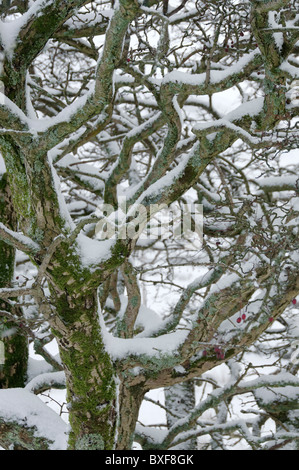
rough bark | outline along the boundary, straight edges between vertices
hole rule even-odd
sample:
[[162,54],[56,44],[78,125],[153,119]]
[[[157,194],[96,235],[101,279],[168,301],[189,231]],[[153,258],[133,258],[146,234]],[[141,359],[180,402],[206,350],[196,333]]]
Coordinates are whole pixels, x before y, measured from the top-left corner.
[[[195,388],[194,381],[190,380],[183,383],[172,386],[165,389],[165,404],[167,411],[167,424],[169,429],[174,424],[175,424],[177,420],[183,418],[190,413],[194,409],[195,405]],[[197,442],[196,438],[192,438],[173,447],[173,450],[197,450]]]
[[[3,315],[0,319],[0,338],[4,345],[4,350],[5,360],[4,364],[0,364],[0,388],[23,387],[25,382],[27,372],[28,352],[28,341],[26,335],[22,334],[18,324]],[[6,174],[0,176],[0,221],[8,226],[12,230],[16,228],[16,216],[12,205],[11,194],[8,183]],[[15,261],[15,249],[4,242],[0,240],[0,288],[10,287],[14,273]],[[11,308],[8,302],[2,301],[0,305],[2,311],[7,311],[11,314]],[[15,311],[19,312],[19,307],[14,307]]]
[[[137,277],[128,260],[136,243],[129,239],[116,241],[106,259],[93,266],[84,266],[77,249],[77,238],[83,227],[65,218],[57,176],[48,152],[64,142],[64,154],[93,138],[111,122],[115,103],[115,71],[120,67],[129,72],[136,88],[143,84],[156,100],[159,114],[137,126],[137,132],[128,132],[104,189],[104,201],[109,202],[117,209],[118,184],[125,178],[131,167],[134,145],[149,138],[166,126],[165,139],[154,150],[156,158],[133,195],[132,202],[139,200],[146,206],[177,201],[191,188],[196,185],[208,166],[241,138],[254,151],[268,145],[259,141],[256,132],[272,131],[286,111],[286,75],[279,67],[288,55],[285,47],[280,51],[269,28],[268,10],[285,6],[287,2],[252,2],[252,31],[260,51],[253,52],[241,71],[239,66],[220,70],[208,70],[203,81],[195,73],[195,80],[181,81],[178,74],[170,75],[160,82],[142,73],[143,66],[129,68],[124,52],[128,53],[128,30],[135,18],[149,12],[147,8],[159,2],[153,1],[143,2],[120,0],[111,12],[100,57],[93,51],[92,57],[97,59],[94,87],[76,107],[65,103],[67,119],[62,119],[61,114],[48,126],[28,129],[30,121],[26,112],[26,75],[30,66],[51,37],[70,33],[64,23],[85,1],[69,2],[37,2],[39,10],[37,15],[28,16],[17,36],[13,59],[8,54],[3,63],[3,78],[6,96],[13,102],[14,107],[0,105],[1,126],[0,146],[6,165],[12,197],[8,197],[8,185],[1,186],[4,202],[0,201],[0,219],[15,231],[22,230],[24,238],[20,239],[2,228],[0,271],[0,287],[9,286],[13,274],[14,250],[19,247],[29,254],[39,271],[32,291],[44,320],[49,322],[58,344],[66,378],[71,430],[69,441],[69,449],[122,450],[131,448],[140,405],[145,392],[152,388],[174,385],[174,391],[183,390],[184,396],[179,412],[189,413],[189,423],[179,423],[177,433],[170,413],[167,420],[171,430],[164,443],[166,448],[171,448],[174,438],[189,425],[194,428],[198,415],[196,411],[192,414],[195,403],[189,380],[233,357],[260,337],[269,326],[268,319],[260,313],[247,331],[236,331],[222,350],[215,348],[215,334],[225,320],[230,320],[240,309],[240,302],[248,305],[258,288],[272,289],[274,278],[280,279],[281,271],[268,260],[255,265],[256,277],[241,272],[236,281],[204,297],[198,312],[193,316],[191,329],[176,351],[157,354],[132,353],[118,362],[107,352],[98,312],[98,290],[110,276],[110,287],[115,289],[117,270],[122,270],[128,296],[128,308],[116,327],[119,339],[130,341],[134,335],[134,329],[141,302]],[[265,69],[264,91],[265,100],[261,111],[253,117],[240,111],[240,117],[228,122],[213,122],[193,130],[191,145],[185,143],[180,109],[190,95],[204,96],[227,90],[251,77],[263,64]],[[153,335],[166,335],[178,329],[192,295],[216,285],[233,264],[235,271],[247,251],[256,246],[246,239],[247,228],[235,207],[231,211],[232,220],[238,225],[232,232],[231,250],[237,254],[234,264],[219,256],[219,265],[209,279],[189,286],[173,311],[172,320]],[[4,339],[11,362],[7,360],[0,376],[4,387],[23,385],[27,354],[24,338],[17,335]],[[277,294],[268,303],[268,316],[274,320],[283,313],[299,289],[298,272],[294,269]],[[162,61],[169,47],[168,23],[155,8],[150,14],[162,17],[163,25],[157,59]],[[170,408],[179,403],[168,389],[165,400],[172,402]],[[281,243],[272,249],[280,266]],[[51,295],[44,295],[42,283],[46,279]],[[291,240],[284,245],[286,254],[296,242]],[[19,440],[19,430],[15,426],[11,439]],[[115,310],[121,307],[117,295],[113,298]],[[5,437],[10,431],[9,425],[1,424]],[[75,133],[84,127],[85,131],[71,142]],[[112,131],[111,140],[120,138],[116,131]],[[287,417],[277,414],[277,420],[286,421]],[[245,238],[234,238],[239,230]],[[170,16],[184,8],[184,2]],[[168,1],[162,13],[168,15]],[[214,258],[211,254],[209,263],[214,266]],[[248,215],[249,209],[244,206],[244,215]],[[223,47],[219,59],[225,57]],[[15,212],[19,221],[16,227]],[[251,38],[247,45],[250,52]],[[81,37],[82,31],[73,37]],[[195,447],[194,441],[187,444]]]
[[66,375],[67,393],[71,431],[69,439],[69,448],[79,450],[88,446],[93,449],[101,449],[110,450],[114,448],[116,435],[117,419],[117,382],[114,367],[106,351],[101,335],[98,318],[98,309],[97,292],[93,292],[83,298],[76,299],[62,294],[60,298],[56,300],[57,317],[52,321],[52,328],[58,342],[61,357]]

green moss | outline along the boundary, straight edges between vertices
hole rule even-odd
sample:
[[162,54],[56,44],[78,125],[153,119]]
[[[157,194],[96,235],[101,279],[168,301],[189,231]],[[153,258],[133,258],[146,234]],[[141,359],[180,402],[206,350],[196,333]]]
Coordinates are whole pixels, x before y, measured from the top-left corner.
[[137,295],[135,296],[133,296],[130,300],[131,305],[134,307],[138,306],[139,302],[139,296]]
[[22,161],[22,157],[19,151],[9,137],[2,138],[0,140],[1,150],[4,158],[8,174],[9,182],[12,190],[14,207],[15,209],[22,218],[30,220],[33,217],[30,209],[30,194],[27,179],[25,168]]
[[23,387],[27,376],[28,350],[28,345],[26,336],[23,336],[13,322],[8,322],[0,326],[0,335],[11,329],[14,333],[8,337],[2,338],[5,350],[5,363],[0,366],[0,388],[8,388]]
[[[97,303],[88,311],[80,301],[73,299],[75,307],[70,309],[65,299],[65,303],[56,305],[58,316],[71,319],[71,311],[75,318],[68,326],[69,335],[57,337],[60,348],[60,353],[63,364],[68,372],[67,391],[67,396],[69,404],[71,431],[69,439],[69,448],[76,448],[79,442],[88,443],[90,435],[101,436],[106,450],[113,449],[116,426],[116,388],[114,367],[102,341],[97,315]],[[98,446],[98,441],[94,444]]]
[[[4,388],[23,387],[26,379],[28,356],[28,346],[26,336],[22,335],[17,325],[13,322],[8,321],[3,317],[0,326],[0,338],[3,342],[5,351],[5,363],[0,365],[0,388]],[[14,273],[15,255],[15,251],[11,246],[0,240],[0,288],[10,286]],[[3,175],[0,179],[0,221],[5,223],[10,229],[15,229],[16,220],[10,198],[10,194],[8,186],[7,175]],[[10,312],[10,305],[3,302],[3,309]],[[8,332],[11,332],[8,337]]]

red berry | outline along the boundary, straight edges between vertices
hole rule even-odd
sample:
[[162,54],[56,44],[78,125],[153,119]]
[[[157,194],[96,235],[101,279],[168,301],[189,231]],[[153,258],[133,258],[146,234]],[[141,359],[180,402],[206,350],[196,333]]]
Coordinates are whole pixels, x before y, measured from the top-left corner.
[[240,316],[238,319],[237,317],[237,323],[241,323],[241,319],[242,320]]
[[130,59],[128,57],[127,62],[130,62]]
[[219,350],[216,354],[216,358],[219,359],[224,359],[225,355],[224,355],[223,351]]
[[207,352],[205,349],[202,354],[205,358],[207,356]]
[[272,318],[271,316],[269,319],[269,322],[273,322],[274,320],[273,316]]
[[246,318],[246,314],[242,314],[242,320],[245,320]]
[[242,33],[241,31],[240,36],[243,37],[244,35],[243,31]]
[[294,298],[292,301],[293,305],[296,305],[297,304],[297,300]]

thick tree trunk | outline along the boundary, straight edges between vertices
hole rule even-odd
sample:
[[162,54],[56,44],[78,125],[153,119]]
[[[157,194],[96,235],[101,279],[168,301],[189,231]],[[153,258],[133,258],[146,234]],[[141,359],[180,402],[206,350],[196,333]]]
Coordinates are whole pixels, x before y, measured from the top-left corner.
[[[4,363],[0,365],[0,389],[18,387],[23,387],[26,379],[28,358],[28,341],[26,335],[21,335],[18,326],[7,318],[1,315],[0,324],[0,339],[4,346]],[[10,228],[15,230],[16,224],[16,219],[11,200],[10,190],[7,181],[7,175],[0,175],[0,221]],[[15,260],[15,249],[10,246],[6,243],[0,240],[0,288],[5,287],[10,287],[14,272]],[[1,311],[10,311],[10,307],[7,302],[1,301]]]
[[117,381],[113,364],[105,349],[101,334],[98,318],[98,303],[96,298],[97,292],[79,298],[71,297],[65,293],[54,299],[57,315],[52,323],[53,331],[57,339],[66,375],[67,393],[71,431],[69,438],[69,449],[79,449],[110,450],[115,447],[117,419]]
[[59,296],[54,295],[54,303],[58,314],[52,322],[52,329],[57,339],[66,375],[68,408],[71,429],[69,439],[69,449],[84,450],[84,449],[95,450],[131,449],[134,432],[139,410],[143,395],[142,391],[134,393],[123,384],[117,375],[116,368],[105,348],[99,324],[97,290],[79,298],[71,297],[66,293]]
[[129,450],[132,448],[135,429],[140,407],[144,396],[144,392],[142,388],[137,387],[131,388],[127,386],[126,381],[125,381],[120,384],[119,389],[119,419],[118,424],[117,437],[116,450]]

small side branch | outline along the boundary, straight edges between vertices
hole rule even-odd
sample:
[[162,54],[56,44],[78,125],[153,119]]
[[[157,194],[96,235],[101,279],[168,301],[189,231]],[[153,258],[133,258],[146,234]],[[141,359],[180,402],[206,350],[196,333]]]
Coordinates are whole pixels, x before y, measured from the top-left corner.
[[20,233],[12,231],[8,228],[2,223],[0,221],[0,239],[7,243],[11,245],[15,248],[29,255],[33,255],[40,251],[40,246],[28,237]]

